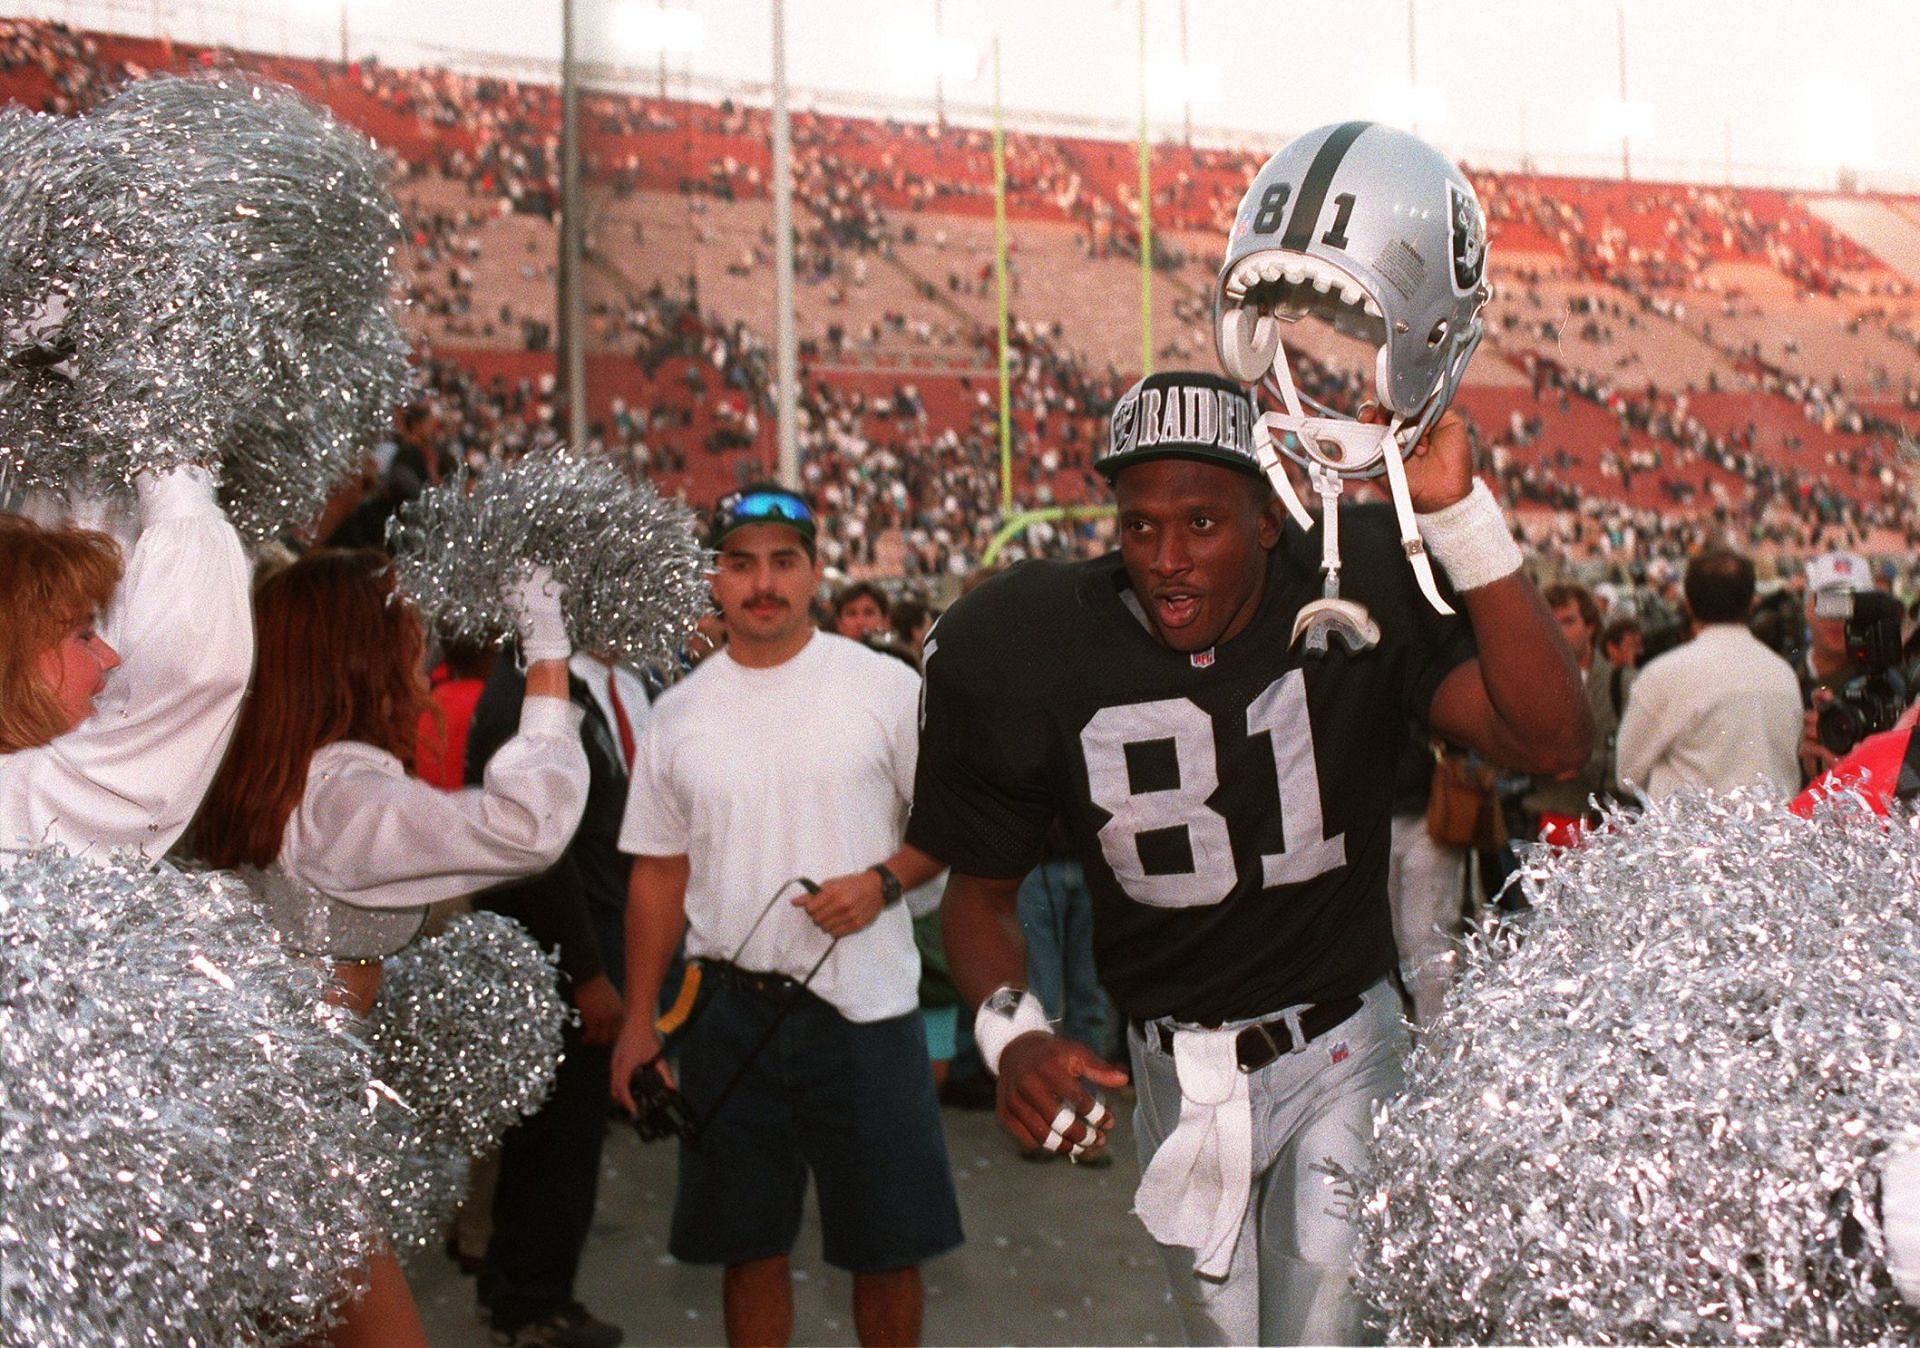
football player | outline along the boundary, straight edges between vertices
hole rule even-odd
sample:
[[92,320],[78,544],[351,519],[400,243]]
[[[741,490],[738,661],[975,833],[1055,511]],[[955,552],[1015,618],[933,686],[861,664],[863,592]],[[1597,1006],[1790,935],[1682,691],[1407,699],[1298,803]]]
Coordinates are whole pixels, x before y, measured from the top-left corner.
[[[1099,467],[1114,486],[1120,550],[1085,563],[1030,562],[987,581],[942,617],[927,642],[922,743],[909,840],[952,865],[944,906],[947,949],[986,1061],[997,1071],[999,1120],[1022,1144],[1082,1155],[1102,1146],[1113,1119],[1097,1089],[1125,1083],[1125,1071],[1053,1032],[1025,980],[1014,912],[1019,879],[1042,857],[1049,821],[1062,818],[1094,891],[1096,955],[1103,981],[1127,1021],[1142,1177],[1135,1208],[1161,1247],[1188,1335],[1195,1343],[1362,1342],[1368,1330],[1347,1278],[1354,1223],[1327,1179],[1326,1164],[1364,1161],[1374,1102],[1397,1090],[1407,1033],[1388,977],[1396,962],[1385,883],[1395,771],[1410,717],[1504,765],[1549,774],[1584,764],[1592,728],[1576,667],[1491,495],[1473,479],[1464,428],[1456,413],[1423,415],[1403,469],[1410,511],[1464,618],[1429,602],[1392,521],[1359,509],[1339,512],[1344,536],[1340,602],[1364,609],[1371,640],[1299,641],[1302,610],[1327,602],[1326,553],[1285,516],[1261,469],[1255,405],[1238,384],[1209,373],[1162,373],[1142,380],[1117,405]],[[1446,285],[1462,254],[1445,193],[1429,213],[1407,210],[1419,185],[1375,172],[1384,196],[1293,189],[1335,224],[1376,248],[1396,237]],[[1393,323],[1398,295],[1363,293]],[[1395,407],[1355,424],[1392,427],[1403,414]],[[1436,394],[1458,382],[1429,364]]]

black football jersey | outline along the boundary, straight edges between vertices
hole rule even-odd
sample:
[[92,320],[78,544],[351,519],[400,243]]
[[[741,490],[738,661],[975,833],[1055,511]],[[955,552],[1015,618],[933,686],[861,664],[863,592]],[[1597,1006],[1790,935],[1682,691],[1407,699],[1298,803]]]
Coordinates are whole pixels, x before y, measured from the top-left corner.
[[1163,646],[1129,605],[1130,588],[1118,553],[1083,563],[1028,562],[987,581],[938,621],[926,646],[922,743],[908,840],[965,874],[1020,877],[1045,856],[1048,825],[1058,815],[1083,863],[1095,906],[1095,949],[1102,980],[1125,1016],[1212,1024],[1355,994],[1380,979],[1396,962],[1386,888],[1393,789],[1410,719],[1423,719],[1441,679],[1475,652],[1468,623],[1436,614],[1420,596],[1386,511],[1354,507],[1342,512],[1343,596],[1365,604],[1382,633],[1370,651],[1306,656],[1289,641],[1297,611],[1319,595],[1319,536],[1290,525],[1270,558],[1265,596],[1247,629],[1197,657]]

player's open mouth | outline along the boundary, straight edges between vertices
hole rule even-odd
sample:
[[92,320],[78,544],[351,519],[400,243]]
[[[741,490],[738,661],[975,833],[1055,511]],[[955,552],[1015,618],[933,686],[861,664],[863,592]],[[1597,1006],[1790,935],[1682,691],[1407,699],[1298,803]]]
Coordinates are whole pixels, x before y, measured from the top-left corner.
[[1199,612],[1201,601],[1199,595],[1181,593],[1155,595],[1154,602],[1162,627],[1181,628],[1192,622]]

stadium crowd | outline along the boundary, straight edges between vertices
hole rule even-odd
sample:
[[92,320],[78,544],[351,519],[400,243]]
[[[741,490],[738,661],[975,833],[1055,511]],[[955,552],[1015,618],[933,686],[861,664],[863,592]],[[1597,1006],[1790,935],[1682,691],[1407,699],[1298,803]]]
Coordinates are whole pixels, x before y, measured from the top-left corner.
[[[1810,464],[1754,445],[1752,435],[1711,433],[1686,411],[1687,388],[1621,384],[1621,371],[1528,360],[1541,420],[1563,394],[1604,406],[1622,426],[1619,444],[1533,445],[1529,431],[1482,425],[1486,467],[1512,506],[1546,506],[1566,517],[1535,535],[1571,541],[1573,561],[1615,560],[1596,544],[1630,530],[1641,565],[1690,527],[1616,502],[1596,502],[1590,476],[1576,501],[1555,456],[1564,451],[1627,494],[1636,479],[1658,480],[1665,504],[1737,531],[1748,544],[1804,553],[1836,526],[1857,543],[1903,518],[1897,460],[1886,449],[1899,428],[1857,401],[1840,379],[1796,375],[1764,362],[1757,351],[1728,348],[1749,387],[1801,404],[1812,425],[1880,441]],[[469,204],[410,211],[411,297],[444,358],[471,340],[541,353],[553,347],[551,320],[475,294],[488,227],[501,211],[551,220],[557,188],[558,93],[541,83],[428,68],[394,68],[370,58],[351,63],[268,61],[269,72],[311,87],[392,145],[403,175],[463,183]],[[1723,259],[1762,260],[1805,290],[1831,294],[1873,288],[1884,301],[1857,318],[1915,345],[1902,282],[1785,194],[1761,190],[1627,186],[1484,172],[1474,177],[1495,230],[1541,246],[1608,291],[1585,317],[1587,329],[1631,353],[1634,315],[1675,310],[1689,289],[1717,285],[1710,264]],[[840,294],[901,242],[937,236],[941,212],[978,212],[985,204],[989,139],[981,129],[798,113],[795,120],[795,177],[810,218],[799,230],[801,275]],[[662,337],[659,288],[601,307],[593,318],[654,377],[667,350],[710,361],[728,393],[709,417],[674,405],[674,389],[623,390],[621,409],[597,420],[600,439],[670,482],[701,454],[767,444],[771,430],[763,335],[703,312],[697,353],[681,332]],[[923,449],[939,457],[940,505],[998,507],[997,460],[969,380],[957,399],[925,398],[933,421],[924,437],[847,425],[848,392],[817,376],[806,380],[810,451],[829,456],[813,471],[822,483],[851,483],[846,521],[861,556],[904,516],[939,514],[933,505],[898,509],[897,449]],[[742,105],[597,94],[587,100],[589,166],[622,192],[665,189],[732,199],[766,194],[767,112]],[[1092,256],[1122,255],[1137,242],[1136,176],[1123,145],[1015,131],[1008,139],[1009,195],[1022,213],[1074,222]],[[1030,506],[1083,494],[1051,465],[1074,469],[1079,434],[1103,407],[1057,340],[1018,353],[1015,498]],[[47,108],[71,111],[151,59],[219,63],[233,53],[173,49],[117,54],[59,24],[9,20],[4,30],[5,71],[39,71]],[[1224,228],[1258,159],[1243,151],[1165,145],[1156,150],[1156,215],[1164,227]],[[971,353],[987,347],[986,333],[929,303],[925,314],[894,312],[862,331],[829,321],[814,348],[820,362],[876,351],[898,336],[920,346]],[[534,375],[471,381],[457,405],[437,410],[467,458],[485,427],[555,414]],[[991,532],[986,514],[910,528],[902,555],[917,567],[965,570]],[[1920,382],[1887,371],[1862,393],[1876,403],[1920,407]],[[929,376],[902,376],[876,403],[931,389]],[[754,272],[772,257],[766,234],[739,264]],[[536,282],[552,274],[546,256],[512,262]],[[498,393],[509,404],[483,413],[473,400]],[[1046,333],[1047,316],[1027,314],[1020,330]],[[1694,472],[1701,464],[1721,469],[1744,488]],[[423,381],[431,393],[457,378],[438,370]],[[1597,514],[1614,522],[1593,531],[1582,517]],[[955,271],[949,285],[974,285],[972,273]],[[1168,260],[1207,271],[1204,258]],[[1099,381],[1110,399],[1119,371]],[[856,473],[871,444],[883,452]]]

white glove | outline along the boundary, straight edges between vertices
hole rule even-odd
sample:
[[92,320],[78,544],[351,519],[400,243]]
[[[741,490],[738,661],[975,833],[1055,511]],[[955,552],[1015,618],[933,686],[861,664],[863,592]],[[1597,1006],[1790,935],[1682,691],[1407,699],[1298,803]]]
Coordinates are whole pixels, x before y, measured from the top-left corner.
[[1920,1147],[1906,1143],[1891,1149],[1882,1160],[1882,1222],[1887,1248],[1888,1269],[1897,1288],[1910,1305],[1920,1306]]
[[543,565],[530,565],[502,584],[502,596],[515,623],[523,659],[529,664],[549,660],[566,660],[573,652],[561,605],[566,586],[553,578],[551,570]]
[[160,523],[206,514],[217,509],[213,474],[208,468],[198,465],[181,465],[172,468],[143,470],[134,477],[134,485],[140,504],[140,522],[143,529]]

